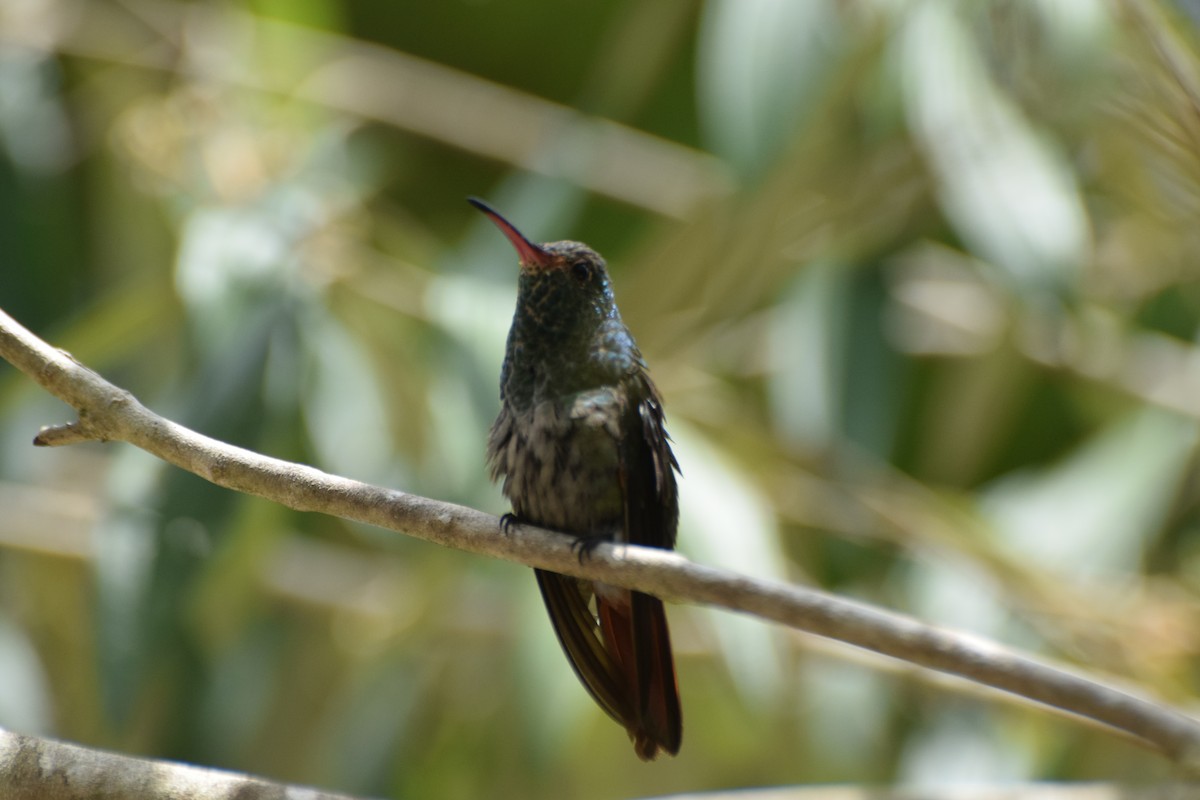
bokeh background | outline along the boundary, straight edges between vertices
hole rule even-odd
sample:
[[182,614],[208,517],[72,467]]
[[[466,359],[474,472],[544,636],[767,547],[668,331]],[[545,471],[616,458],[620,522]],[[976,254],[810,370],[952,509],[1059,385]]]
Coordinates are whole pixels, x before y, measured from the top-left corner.
[[[1195,3],[1137,0],[615,0],[226,0],[0,0],[0,307],[169,417],[235,444],[361,479],[501,513],[507,509],[482,464],[517,271],[510,247],[462,198],[484,195],[536,240],[583,239],[608,256],[621,306],[663,392],[684,475],[681,549],[696,560],[833,590],[1116,676],[1189,708],[1200,690],[1200,348],[1200,11]],[[236,496],[121,445],[34,450],[37,426],[70,418],[69,410],[0,363],[0,726],[381,797],[601,798],[818,781],[913,784],[1034,778],[1152,780],[1171,774],[1161,759],[1120,738],[956,681],[740,617],[687,607],[670,608],[686,717],[682,755],[646,766],[579,687],[555,643],[528,570]]]

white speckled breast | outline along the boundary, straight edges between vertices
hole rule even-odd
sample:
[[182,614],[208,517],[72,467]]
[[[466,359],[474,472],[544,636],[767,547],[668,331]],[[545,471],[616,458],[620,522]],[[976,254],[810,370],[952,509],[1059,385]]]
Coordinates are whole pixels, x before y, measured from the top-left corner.
[[614,388],[602,388],[555,400],[539,402],[527,411],[515,411],[506,403],[492,426],[488,444],[488,457],[493,479],[503,478],[502,490],[518,518],[569,533],[614,537],[623,527],[623,508],[618,473],[618,452],[620,408],[623,399]]

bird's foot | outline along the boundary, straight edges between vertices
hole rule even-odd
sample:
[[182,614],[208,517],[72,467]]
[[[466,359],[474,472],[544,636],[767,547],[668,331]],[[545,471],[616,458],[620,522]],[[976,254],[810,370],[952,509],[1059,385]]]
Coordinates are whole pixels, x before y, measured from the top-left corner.
[[595,549],[601,544],[610,540],[604,536],[580,536],[571,543],[572,550],[576,553],[579,563],[582,564],[586,558],[590,558]]
[[510,534],[514,526],[524,524],[524,521],[514,513],[505,513],[500,518],[499,526],[501,534],[506,536]]

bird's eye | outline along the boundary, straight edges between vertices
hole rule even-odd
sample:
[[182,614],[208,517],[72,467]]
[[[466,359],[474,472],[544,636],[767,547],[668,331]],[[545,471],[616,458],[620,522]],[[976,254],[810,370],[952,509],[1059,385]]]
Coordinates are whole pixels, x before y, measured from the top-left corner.
[[580,260],[572,263],[571,268],[573,276],[581,282],[585,282],[590,279],[592,272],[591,266],[585,261]]

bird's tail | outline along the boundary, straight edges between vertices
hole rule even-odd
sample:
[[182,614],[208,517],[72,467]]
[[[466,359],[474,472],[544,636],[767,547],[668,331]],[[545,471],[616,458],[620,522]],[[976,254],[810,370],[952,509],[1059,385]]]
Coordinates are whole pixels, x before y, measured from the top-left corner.
[[606,712],[627,729],[639,758],[653,760],[661,749],[674,756],[680,748],[682,728],[681,711],[668,628],[662,602],[650,595],[622,590],[597,593],[595,614],[589,605],[592,584],[545,570],[534,570],[556,634],[574,670],[589,693]]

